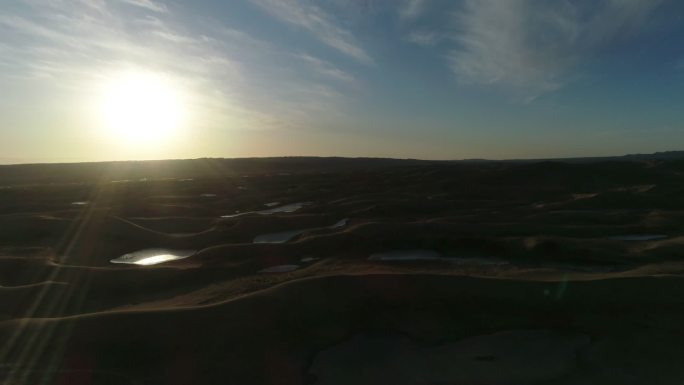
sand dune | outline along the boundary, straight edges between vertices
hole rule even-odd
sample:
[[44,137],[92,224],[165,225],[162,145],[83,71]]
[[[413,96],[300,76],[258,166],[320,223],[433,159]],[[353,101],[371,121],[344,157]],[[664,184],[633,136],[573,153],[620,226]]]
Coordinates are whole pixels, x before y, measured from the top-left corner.
[[[317,352],[342,341],[351,331],[369,328],[380,331],[400,331],[420,345],[433,346],[440,341],[454,341],[455,346],[474,346],[467,351],[481,351],[474,364],[493,375],[492,368],[505,367],[516,371],[515,379],[555,379],[577,377],[578,381],[619,381],[622,371],[630,372],[630,361],[643,354],[681,354],[680,336],[664,341],[663,317],[667,317],[667,326],[683,321],[680,316],[665,309],[682,301],[673,297],[653,297],[659,292],[679,290],[678,279],[661,279],[649,282],[646,291],[632,279],[599,280],[588,282],[571,282],[562,293],[558,283],[527,283],[519,281],[487,280],[419,275],[355,275],[301,280],[258,292],[252,295],[211,306],[198,306],[170,311],[111,312],[54,319],[20,319],[0,323],[0,335],[9,340],[19,330],[14,357],[20,356],[27,336],[42,335],[50,348],[66,347],[65,362],[72,362],[71,370],[89,370],[95,373],[123,373],[147,381],[167,382],[173,377],[164,369],[180,348],[192,379],[209,383],[228,377],[242,383],[299,383],[305,379],[311,363],[314,375],[322,375],[337,357]],[[557,332],[549,334],[537,333],[534,338],[516,337],[541,347],[526,349],[527,358],[498,349],[493,353],[486,353],[495,342],[479,336],[506,329],[515,330],[530,328],[558,329],[579,328],[591,335],[591,344],[583,349],[579,359],[592,361],[590,366],[577,366],[573,358],[555,358],[546,350],[538,350],[546,361],[534,360],[534,349],[565,349],[554,338],[566,338],[587,345],[586,337],[555,337]],[[657,360],[644,360],[639,375],[634,380],[655,379],[660,382],[683,375],[680,369],[661,373]],[[441,347],[439,355],[451,361],[463,353]],[[659,343],[654,345],[644,338],[640,324],[651,325],[649,335]],[[72,358],[97,353],[95,362],[79,363]],[[637,350],[621,350],[623,339],[634,339]],[[613,315],[618,309],[625,318],[618,328],[613,321]],[[221,328],[202,328],[207,319],[221,323]],[[402,361],[390,361],[383,364],[396,370]],[[369,360],[355,366],[371,365],[376,370],[382,369]],[[645,312],[659,317],[645,319],[639,316]],[[527,311],[520,314],[519,307],[523,302]],[[56,372],[62,378],[69,373]],[[594,299],[588,303],[586,295]]]
[[[349,169],[339,165],[327,170],[302,166],[302,170],[275,168],[267,172],[183,175],[156,175],[135,171],[92,179],[91,166],[62,173],[37,173],[31,183],[15,174],[0,193],[0,342],[0,382],[11,384],[61,383],[124,384],[222,383],[261,384],[405,383],[576,384],[676,384],[684,377],[680,364],[684,336],[681,332],[684,203],[681,196],[679,163],[577,163],[466,163],[382,162],[364,161]],[[152,265],[114,264],[111,260],[146,249],[194,250],[184,258]],[[262,236],[297,231],[283,243],[252,243]],[[236,211],[247,214],[220,218]],[[304,206],[287,206],[299,202],[311,202]],[[421,249],[423,258],[411,258]]]

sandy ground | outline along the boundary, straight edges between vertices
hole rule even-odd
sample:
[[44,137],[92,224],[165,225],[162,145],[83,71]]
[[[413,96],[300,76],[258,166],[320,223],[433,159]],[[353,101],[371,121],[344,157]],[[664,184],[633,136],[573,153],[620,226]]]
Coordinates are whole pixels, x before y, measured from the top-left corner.
[[[63,166],[63,173],[33,171],[34,178],[0,167],[0,346],[0,384],[376,384],[381,381],[394,384],[680,384],[684,379],[683,348],[684,197],[683,162],[527,163],[436,163],[371,161],[348,163],[339,159],[323,168],[304,162],[249,165],[231,170],[211,159],[203,163],[140,164],[123,171],[116,167],[95,173],[94,166]],[[152,265],[116,264],[109,261],[146,249],[197,251],[189,257]],[[259,236],[303,230],[282,243],[255,243]]]

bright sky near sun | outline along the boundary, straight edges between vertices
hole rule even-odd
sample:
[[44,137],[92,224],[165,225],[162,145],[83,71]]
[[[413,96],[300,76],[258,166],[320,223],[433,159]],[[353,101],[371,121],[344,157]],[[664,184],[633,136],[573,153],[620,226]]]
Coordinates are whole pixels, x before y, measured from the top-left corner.
[[407,157],[438,159],[591,156],[684,149],[684,2],[675,0],[205,0],[5,0],[0,3],[0,163],[89,161],[133,159],[301,155]]

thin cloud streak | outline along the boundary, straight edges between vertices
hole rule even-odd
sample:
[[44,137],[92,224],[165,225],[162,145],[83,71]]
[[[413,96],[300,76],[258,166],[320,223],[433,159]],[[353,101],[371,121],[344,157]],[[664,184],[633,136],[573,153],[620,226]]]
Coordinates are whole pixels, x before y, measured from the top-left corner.
[[408,42],[422,46],[427,47],[435,46],[442,40],[443,36],[434,31],[414,30],[409,33],[405,39]]
[[543,94],[559,89],[571,80],[570,70],[591,53],[597,51],[629,31],[635,32],[647,16],[659,5],[660,1],[620,0],[603,0],[593,6],[599,9],[584,16],[587,12],[580,4],[568,0],[553,2],[537,0],[466,0],[455,18],[456,32],[452,39],[460,46],[448,53],[447,57],[450,68],[462,82],[498,86],[511,89],[525,100],[532,100]]
[[399,15],[400,19],[405,20],[411,20],[415,19],[421,15],[424,11],[426,6],[427,0],[405,0],[404,3],[399,10]]
[[170,13],[166,5],[152,0],[118,0],[123,3],[134,6],[140,7],[152,11],[159,13]]
[[[6,14],[0,16],[0,34],[5,36],[0,43],[2,50],[11,53],[12,61],[3,61],[4,77],[31,80],[51,78],[50,87],[66,89],[76,92],[84,89],[84,85],[100,83],[105,76],[118,69],[139,67],[168,74],[184,85],[192,96],[194,107],[205,122],[213,121],[215,126],[238,126],[243,129],[252,129],[312,125],[311,121],[316,115],[333,113],[344,98],[341,94],[304,78],[278,73],[277,66],[268,66],[278,57],[294,60],[289,52],[241,31],[225,27],[220,22],[209,20],[201,25],[206,29],[187,31],[184,27],[165,5],[149,1],[121,1],[155,12],[154,16],[148,15],[121,13],[134,10],[128,7],[119,8],[96,1],[85,1],[87,8],[80,2],[65,2],[55,0],[48,3],[27,3],[36,9],[30,16]],[[352,82],[354,77],[329,63],[322,61],[315,63],[311,62],[321,74],[342,82]],[[164,20],[174,17],[173,27]]]
[[331,63],[306,54],[297,55],[300,59],[309,64],[313,68],[316,73],[326,77],[357,88],[359,84],[358,80],[352,75],[344,71]]
[[315,5],[308,5],[296,0],[253,0],[254,3],[273,17],[284,22],[303,28],[313,35],[316,39],[346,55],[354,58],[363,64],[370,65],[375,62],[368,53],[356,42],[354,37],[351,32],[338,26],[332,17]]

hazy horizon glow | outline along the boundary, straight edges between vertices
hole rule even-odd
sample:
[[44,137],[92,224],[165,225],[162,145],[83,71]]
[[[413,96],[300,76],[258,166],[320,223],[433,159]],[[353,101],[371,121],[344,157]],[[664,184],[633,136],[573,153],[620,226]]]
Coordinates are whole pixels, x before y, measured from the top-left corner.
[[488,158],[492,159],[611,155],[682,149],[684,141],[684,22],[684,4],[676,0],[568,0],[560,1],[526,0],[358,0],[242,0],[238,1],[122,0],[11,0],[0,3],[0,163],[87,161],[138,159],[312,155],[392,157],[435,159]]

